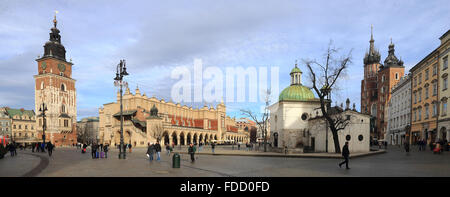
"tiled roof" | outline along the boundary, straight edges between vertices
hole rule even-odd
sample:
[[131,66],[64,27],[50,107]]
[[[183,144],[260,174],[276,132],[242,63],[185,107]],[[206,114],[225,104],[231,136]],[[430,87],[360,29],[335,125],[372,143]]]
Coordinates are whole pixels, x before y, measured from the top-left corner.
[[12,118],[17,115],[21,117],[23,115],[27,115],[25,116],[31,117],[35,116],[35,112],[32,110],[24,110],[22,111],[21,109],[17,109],[7,108],[6,110],[10,118]]

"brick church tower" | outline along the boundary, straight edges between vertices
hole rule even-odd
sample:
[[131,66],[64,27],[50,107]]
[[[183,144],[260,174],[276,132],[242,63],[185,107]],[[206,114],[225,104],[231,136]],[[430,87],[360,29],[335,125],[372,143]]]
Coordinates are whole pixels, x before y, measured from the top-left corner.
[[[364,78],[361,82],[361,112],[373,116],[372,120],[377,117],[378,105],[378,91],[377,80],[378,72],[380,68],[380,63],[381,57],[379,51],[375,49],[373,36],[373,27],[371,27],[371,38],[369,42],[370,46],[368,53],[367,51],[364,58]],[[377,130],[374,124],[375,122],[371,123],[371,136],[374,137]]]
[[77,142],[76,127],[76,94],[75,81],[72,77],[72,69],[73,63],[66,61],[65,48],[61,43],[61,39],[60,32],[57,28],[56,14],[53,22],[55,27],[51,28],[49,41],[44,44],[44,55],[36,60],[38,64],[38,74],[34,75],[35,81],[35,109],[37,116],[36,120],[37,130],[42,138],[43,118],[41,114],[40,109],[44,102],[48,110],[45,112],[47,127],[45,131],[45,141],[51,141],[55,146],[71,145]]
[[391,42],[389,46],[388,55],[385,60],[383,65],[380,66],[380,70],[378,72],[378,105],[379,107],[377,115],[377,123],[376,123],[378,130],[378,139],[385,139],[385,135],[387,130],[389,100],[391,99],[391,91],[392,87],[398,83],[400,79],[404,74],[405,69],[403,65],[403,61],[397,58],[394,53],[394,45],[391,39]]

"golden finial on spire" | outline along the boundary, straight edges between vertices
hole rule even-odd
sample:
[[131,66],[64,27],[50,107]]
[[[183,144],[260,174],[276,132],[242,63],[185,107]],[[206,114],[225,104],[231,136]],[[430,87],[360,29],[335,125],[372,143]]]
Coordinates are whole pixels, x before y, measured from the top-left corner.
[[56,10],[55,9],[54,21],[53,19],[54,25],[55,29],[56,28],[57,22],[56,18],[56,14],[60,12]]

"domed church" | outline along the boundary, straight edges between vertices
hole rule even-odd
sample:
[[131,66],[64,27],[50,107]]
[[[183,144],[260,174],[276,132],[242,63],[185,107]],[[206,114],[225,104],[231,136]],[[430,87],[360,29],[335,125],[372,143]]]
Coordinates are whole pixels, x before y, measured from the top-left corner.
[[[286,146],[289,152],[334,152],[334,144],[331,131],[327,128],[327,124],[321,113],[320,106],[320,99],[316,98],[310,87],[307,87],[302,84],[302,72],[296,63],[295,66],[290,72],[291,84],[283,90],[280,94],[277,102],[269,106],[270,116],[271,143],[274,150],[281,150]],[[359,113],[355,109],[355,105],[350,109],[350,102],[347,98],[346,108],[337,106],[331,108],[332,117],[344,117],[350,120],[346,128],[338,132],[339,139],[341,148],[347,140],[350,144],[349,148],[351,152],[368,152],[370,148],[369,146],[370,132],[369,128],[370,116]]]

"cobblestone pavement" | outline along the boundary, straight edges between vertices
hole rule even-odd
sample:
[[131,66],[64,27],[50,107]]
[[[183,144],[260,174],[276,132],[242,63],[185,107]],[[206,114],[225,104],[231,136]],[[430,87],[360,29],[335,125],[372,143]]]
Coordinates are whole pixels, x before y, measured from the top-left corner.
[[[145,153],[147,149],[141,148],[133,148],[132,153],[127,153],[127,160],[118,160],[118,149],[112,149],[109,153],[107,159],[92,159],[90,153],[81,154],[79,149],[73,148],[59,148],[55,150],[51,158],[42,153],[32,153],[28,150],[24,151],[18,151],[19,156],[14,158],[8,157],[0,160],[0,176],[22,176],[34,170],[35,175],[42,177],[107,177],[111,176],[118,177],[167,177],[221,177],[226,176],[251,177],[255,176],[270,177],[286,177],[309,176],[327,177],[346,176],[378,177],[393,176],[450,176],[450,151],[440,155],[434,155],[431,151],[411,152],[409,156],[398,147],[389,147],[386,153],[350,159],[350,170],[337,167],[341,159],[323,158],[295,158],[240,156],[206,155],[196,155],[197,159],[195,163],[191,163],[188,154],[181,154],[181,168],[177,169],[172,168],[171,157],[167,156],[165,150],[161,153],[162,158],[160,162],[154,161],[150,163]],[[32,155],[37,155],[48,158],[49,166],[39,168],[40,158]],[[226,149],[226,147],[219,147],[218,149]],[[211,151],[209,148],[202,151]]]

